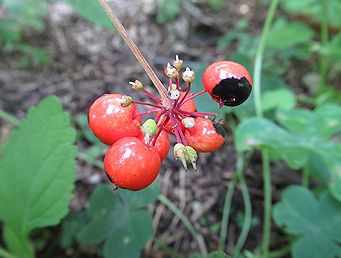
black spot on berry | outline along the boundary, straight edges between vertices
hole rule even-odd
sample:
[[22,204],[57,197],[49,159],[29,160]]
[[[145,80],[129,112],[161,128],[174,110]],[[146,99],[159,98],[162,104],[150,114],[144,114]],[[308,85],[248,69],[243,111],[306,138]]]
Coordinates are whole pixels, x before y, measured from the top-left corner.
[[215,122],[213,122],[213,125],[217,133],[219,134],[224,138],[225,138],[225,134],[226,135],[224,127],[222,125]]
[[252,87],[248,81],[245,77],[240,78],[242,79],[232,78],[228,78],[221,80],[219,84],[218,84],[213,88],[212,93],[213,97],[217,99],[217,100],[221,100],[224,105],[229,106],[237,106],[241,104],[246,101],[249,96],[251,92]]

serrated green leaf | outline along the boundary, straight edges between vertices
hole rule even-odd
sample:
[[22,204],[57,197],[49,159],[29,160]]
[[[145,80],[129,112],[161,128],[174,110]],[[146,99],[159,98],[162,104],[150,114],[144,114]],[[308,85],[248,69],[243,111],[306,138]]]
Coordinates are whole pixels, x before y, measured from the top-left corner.
[[138,257],[140,250],[148,240],[152,233],[152,218],[148,211],[144,210],[145,206],[155,201],[160,192],[160,187],[155,184],[142,191],[136,192],[121,190],[115,192],[103,185],[99,185],[91,196],[89,208],[86,212],[88,218],[87,222],[77,236],[78,240],[83,243],[97,243],[105,241],[103,253],[105,257]]
[[113,29],[114,27],[112,23],[104,11],[99,4],[97,0],[66,0],[66,2],[70,4],[79,14],[91,22],[102,27],[110,29]]
[[333,258],[341,256],[341,249],[338,245],[341,239],[341,203],[337,202],[330,194],[323,194],[318,201],[312,193],[307,188],[300,186],[291,186],[286,189],[280,202],[274,206],[274,212],[273,210],[274,219],[277,225],[284,228],[287,233],[300,236],[299,240],[295,242],[292,252],[294,258]]
[[[7,228],[11,230],[11,235],[16,234],[18,239],[26,239],[32,229],[56,224],[68,213],[68,205],[71,199],[75,178],[74,170],[75,166],[76,148],[73,144],[75,139],[75,132],[70,123],[69,115],[63,111],[61,104],[56,97],[48,97],[37,106],[30,108],[26,119],[22,120],[19,129],[13,131],[11,138],[3,149],[3,154],[0,161],[0,219],[4,221]],[[19,255],[15,250],[11,250]]]

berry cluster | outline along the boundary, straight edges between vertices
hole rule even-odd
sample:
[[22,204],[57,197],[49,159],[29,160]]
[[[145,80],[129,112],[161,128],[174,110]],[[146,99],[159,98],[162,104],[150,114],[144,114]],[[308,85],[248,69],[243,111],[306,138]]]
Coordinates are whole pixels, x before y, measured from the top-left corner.
[[[235,106],[244,102],[250,94],[252,81],[250,75],[242,65],[229,61],[223,61],[214,63],[205,70],[203,77],[204,90],[195,94],[191,92],[191,85],[195,78],[195,72],[188,68],[182,69],[183,62],[177,55],[172,65],[168,63],[164,71],[169,80],[169,85],[164,91],[160,99],[147,90],[140,81],[130,82],[133,89],[142,92],[151,99],[153,103],[142,102],[133,100],[130,96],[119,94],[106,94],[100,97],[91,105],[88,116],[90,127],[94,133],[102,142],[111,146],[106,155],[104,161],[105,170],[110,181],[118,187],[133,190],[140,190],[151,184],[156,178],[159,172],[161,163],[167,156],[170,146],[168,135],[174,135],[177,142],[174,147],[174,155],[176,159],[181,161],[186,170],[189,162],[196,171],[197,152],[212,152],[223,146],[225,133],[219,122],[215,122],[217,114],[207,112],[197,112],[194,98],[207,92],[219,105]],[[154,114],[154,119],[148,119],[142,124],[141,116]],[[139,112],[135,105],[143,105],[150,108],[146,111]],[[181,77],[186,85],[185,90],[181,84]]]

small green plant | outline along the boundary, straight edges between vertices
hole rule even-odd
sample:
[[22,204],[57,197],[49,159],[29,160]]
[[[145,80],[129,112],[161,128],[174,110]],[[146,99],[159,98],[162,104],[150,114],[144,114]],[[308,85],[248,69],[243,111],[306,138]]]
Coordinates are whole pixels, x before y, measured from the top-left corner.
[[104,257],[138,257],[141,249],[152,235],[152,217],[146,208],[147,205],[154,202],[160,194],[160,188],[156,183],[154,185],[138,193],[126,190],[122,190],[118,192],[114,192],[104,185],[99,185],[92,194],[88,208],[85,212],[85,222],[76,236],[79,242],[85,244],[97,244],[105,241],[104,247],[102,252]]
[[22,65],[26,66],[32,63],[44,64],[48,64],[50,61],[48,54],[41,48],[33,46],[25,42],[24,37],[25,32],[32,31],[35,33],[40,33],[46,28],[43,19],[47,11],[47,4],[49,0],[5,0],[1,2],[1,4],[6,12],[5,18],[0,21],[0,50],[7,54],[16,51],[18,51],[24,54],[21,61]]
[[18,124],[18,129],[14,130],[10,140],[4,145],[0,162],[0,220],[4,222],[3,238],[7,247],[11,254],[2,255],[8,252],[0,248],[0,255],[7,257],[35,257],[35,252],[29,240],[30,233],[37,228],[55,225],[68,213],[68,205],[71,199],[75,178],[75,166],[76,148],[74,144],[75,132],[70,123],[69,114],[63,111],[61,104],[56,97],[48,97],[37,106],[30,109],[26,118]]
[[[255,118],[247,120],[239,125],[235,138],[237,149],[241,151],[247,151],[255,148],[268,149],[271,153],[271,158],[284,160],[288,165],[294,169],[299,169],[303,168],[303,183],[307,186],[309,175],[327,185],[334,197],[341,201],[341,180],[339,171],[341,158],[341,144],[335,141],[332,137],[341,132],[341,107],[336,105],[326,105],[318,108],[314,112],[304,109],[299,109],[279,110],[276,116],[278,121],[282,127],[269,120],[262,118]],[[323,172],[314,170],[313,162],[319,162],[325,169]]]
[[293,258],[332,258],[341,256],[341,250],[340,245],[341,241],[341,203],[335,199],[327,192],[321,193],[318,200],[310,190],[302,186],[290,186],[284,191],[281,202],[276,204],[273,212],[275,221],[277,225],[283,227],[286,232],[291,235],[299,236],[297,240],[293,241],[292,252]]

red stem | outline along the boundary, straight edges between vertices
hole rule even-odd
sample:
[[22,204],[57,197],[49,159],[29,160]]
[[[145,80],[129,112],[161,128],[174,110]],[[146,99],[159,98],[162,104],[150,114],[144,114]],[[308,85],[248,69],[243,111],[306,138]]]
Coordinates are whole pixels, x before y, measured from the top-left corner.
[[207,92],[208,91],[205,90],[201,91],[195,94],[191,95],[184,101],[183,102],[179,107],[183,105],[190,100],[194,98]]
[[178,107],[181,107],[182,103],[183,103],[187,96],[190,91],[191,85],[191,83],[187,83],[187,89],[184,95],[181,99],[178,104]]
[[161,101],[152,94],[152,93],[145,89],[141,90],[150,98],[152,99],[159,104],[161,104]]
[[159,105],[143,102],[138,101],[134,101],[131,103],[142,105],[149,106],[161,109],[164,108],[160,105]]
[[[176,137],[177,142],[180,143],[182,142],[181,139],[179,132],[179,126],[175,118],[171,115],[169,117],[171,120],[173,126],[173,130]],[[180,129],[181,131],[181,128]]]
[[169,120],[169,117],[168,117],[163,121],[161,121],[163,122],[159,124],[158,127],[157,133],[153,138],[150,144],[151,146],[155,146],[157,139],[161,133],[163,129]]
[[137,117],[145,115],[152,113],[160,112],[159,111],[159,109],[152,109],[144,112],[140,112],[134,115],[133,118],[134,119]]

